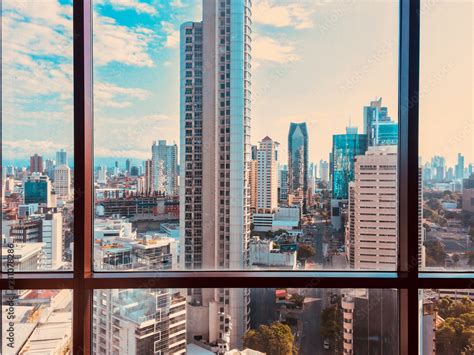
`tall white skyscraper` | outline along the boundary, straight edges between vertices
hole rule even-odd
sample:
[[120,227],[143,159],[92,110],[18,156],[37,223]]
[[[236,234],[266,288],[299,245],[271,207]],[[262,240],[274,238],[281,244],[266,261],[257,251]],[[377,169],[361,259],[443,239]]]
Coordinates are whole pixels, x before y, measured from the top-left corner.
[[357,156],[355,163],[355,176],[353,188],[349,188],[349,193],[353,194],[348,198],[354,206],[349,208],[353,216],[353,221],[347,221],[353,228],[354,267],[358,269],[396,269],[397,264],[398,218],[397,200],[398,196],[397,175],[397,146],[376,146],[369,148],[365,155]]
[[54,170],[54,180],[53,185],[56,195],[64,199],[67,199],[71,197],[71,175],[70,168],[66,165],[58,165]]
[[277,153],[279,144],[267,136],[259,143],[259,147],[257,151],[257,160],[258,172],[257,177],[258,181],[257,198],[257,208],[259,213],[272,213],[278,206],[278,168]]
[[63,149],[59,150],[61,151],[56,152],[56,164],[57,166],[64,165],[68,166],[67,156],[67,152]]
[[48,212],[42,221],[42,241],[44,244],[43,251],[45,254],[45,269],[57,269],[61,267],[62,263],[63,244],[62,215],[60,212]]
[[175,195],[178,193],[177,188],[177,157],[178,153],[176,144],[171,145],[167,145],[165,140],[154,141],[152,148],[152,175],[153,191],[165,193],[168,195]]
[[[251,19],[251,0],[233,0],[229,1],[203,0],[203,22],[185,22],[181,28],[181,79],[180,83],[181,101],[180,137],[181,147],[180,220],[182,253],[181,257],[182,267],[189,269],[245,269],[249,264],[250,207],[249,171],[250,157],[250,115],[251,85],[250,81]],[[188,337],[199,336],[208,341],[217,343],[222,352],[230,348],[241,347],[244,333],[248,328],[248,289],[224,289],[212,289],[192,290],[189,309],[190,318],[201,315],[203,321],[195,327],[189,326]]]

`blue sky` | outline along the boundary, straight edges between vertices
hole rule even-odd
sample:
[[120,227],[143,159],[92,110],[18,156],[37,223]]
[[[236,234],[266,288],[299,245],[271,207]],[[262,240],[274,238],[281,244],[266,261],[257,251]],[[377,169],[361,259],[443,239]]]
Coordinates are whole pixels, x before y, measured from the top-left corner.
[[[390,0],[355,1],[307,0],[253,0],[254,35],[252,44],[253,60],[252,142],[256,143],[266,135],[281,142],[282,156],[286,156],[288,123],[306,121],[309,127],[311,160],[328,159],[332,134],[341,133],[350,122],[361,130],[363,106],[376,97],[381,96],[392,117],[396,119],[398,52],[398,3]],[[144,159],[149,158],[152,140],[165,139],[179,143],[179,27],[183,22],[201,20],[201,0],[94,0],[94,79],[95,151],[97,156]],[[33,2],[8,0],[3,2],[3,159],[22,159],[36,152],[52,158],[56,149],[63,148],[72,151],[72,12],[70,0],[47,0]],[[472,3],[467,0],[455,2],[425,0],[422,32],[436,34],[436,41],[422,40],[422,58],[427,58],[422,67],[421,152],[424,158],[443,153],[452,165],[459,150],[466,155],[466,161],[473,161],[472,72]],[[441,28],[440,23],[455,23],[448,31]],[[437,134],[450,139],[430,139]]]

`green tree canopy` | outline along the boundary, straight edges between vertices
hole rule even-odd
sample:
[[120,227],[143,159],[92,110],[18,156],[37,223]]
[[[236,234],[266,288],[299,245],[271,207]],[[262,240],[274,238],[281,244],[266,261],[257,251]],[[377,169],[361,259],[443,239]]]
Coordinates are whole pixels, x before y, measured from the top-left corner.
[[315,251],[313,247],[309,245],[302,245],[298,247],[297,254],[298,258],[301,259],[305,260],[314,256],[315,255]]
[[246,332],[244,336],[244,347],[254,350],[264,352],[270,355],[292,355],[297,354],[297,349],[294,343],[294,337],[290,327],[280,322],[274,322],[269,325],[261,325],[256,329],[252,329]]

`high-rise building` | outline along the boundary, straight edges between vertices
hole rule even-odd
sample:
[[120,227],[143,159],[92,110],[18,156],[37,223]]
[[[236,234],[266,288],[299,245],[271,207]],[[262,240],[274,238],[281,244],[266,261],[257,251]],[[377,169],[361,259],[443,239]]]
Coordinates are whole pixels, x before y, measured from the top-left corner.
[[298,190],[302,190],[305,196],[308,188],[308,133],[306,123],[291,123],[288,136],[288,185],[289,183],[288,193],[296,195]]
[[98,167],[97,176],[97,182],[100,184],[104,184],[104,186],[107,182],[107,167],[105,166],[100,166]]
[[55,178],[54,177],[54,170],[56,163],[54,160],[50,159],[46,159],[45,162],[45,174],[51,179]]
[[92,347],[93,353],[106,355],[123,354],[186,354],[186,299],[179,291],[170,289],[113,289],[109,290],[96,290],[93,299],[93,336]]
[[154,191],[153,186],[153,164],[151,159],[147,159],[144,163],[144,171],[145,169],[144,176],[144,193],[146,194],[150,194]]
[[370,148],[365,154],[356,157],[355,168],[355,176],[352,201],[354,205],[353,210],[353,222],[348,220],[348,224],[353,224],[354,252],[354,268],[359,269],[396,269],[398,248],[397,243],[398,230],[397,187],[397,146],[383,146]]
[[131,163],[130,159],[126,159],[125,168],[128,176],[130,174],[131,170]]
[[440,181],[444,180],[445,179],[445,175],[446,163],[445,158],[441,156],[434,156],[431,161],[432,172],[432,176],[433,180]]
[[345,294],[342,298],[341,303],[343,314],[343,354],[381,354],[394,355],[399,354],[398,329],[398,322],[394,321],[398,318],[398,294],[396,289],[352,289]]
[[177,176],[177,155],[178,153],[176,144],[168,145],[166,144],[166,140],[160,140],[158,141],[154,141],[152,147],[152,155],[153,173],[152,175],[154,190],[169,195],[175,195],[178,193]]
[[23,185],[23,195],[25,204],[31,204],[36,203],[42,205],[46,207],[52,207],[51,190],[51,183],[48,176],[37,173],[35,173],[27,177],[27,178]]
[[279,196],[279,200],[282,201],[287,200],[288,196],[288,167],[287,165],[283,165],[279,172],[280,176],[279,179],[279,189],[280,187]]
[[57,166],[64,165],[68,166],[67,156],[67,152],[63,149],[59,150],[61,151],[56,152],[56,164]]
[[42,241],[42,226],[41,219],[31,219],[27,218],[29,219],[20,220],[16,223],[10,226],[10,236],[15,243],[37,243]]
[[455,167],[455,175],[456,179],[461,179],[461,181],[464,177],[464,156],[460,153],[458,153],[457,159],[457,163]]
[[255,158],[250,161],[249,166],[249,178],[250,200],[250,208],[252,212],[256,212],[258,203],[258,160]]
[[266,136],[259,144],[259,147],[257,152],[258,170],[257,179],[258,177],[257,206],[257,210],[261,213],[272,213],[278,206],[278,164],[277,155],[279,143],[273,141],[270,137]]
[[319,178],[320,178],[322,182],[327,183],[329,182],[329,165],[327,161],[320,160],[319,165]]
[[333,141],[331,157],[332,198],[339,200],[348,198],[348,186],[349,182],[354,180],[354,168],[355,156],[362,155],[367,151],[367,134],[357,134],[357,128],[349,127],[346,130],[346,134],[333,135]]
[[[182,254],[180,258],[183,267],[189,269],[244,269],[249,263],[250,206],[249,172],[250,152],[250,96],[251,4],[250,0],[237,0],[227,1],[203,0],[203,22],[186,22],[181,27],[181,76],[180,85],[181,99],[180,136],[181,148],[180,219]],[[222,352],[242,345],[243,336],[248,327],[248,289],[226,289],[222,288],[214,290],[205,289],[191,290],[188,312],[193,311],[196,326],[190,326],[188,337],[200,336],[205,341],[216,343]],[[203,180],[203,171],[207,178]]]
[[43,164],[43,158],[37,154],[34,154],[34,155],[30,157],[30,173],[43,173],[44,169]]
[[71,197],[71,175],[70,168],[66,165],[58,165],[54,171],[54,182],[53,184],[55,192],[58,196],[64,199],[67,199]]
[[470,174],[469,178],[463,180],[462,199],[462,210],[466,212],[474,213],[474,174]]
[[368,146],[385,145],[396,145],[398,141],[398,124],[392,121],[388,115],[388,111],[387,107],[382,107],[382,97],[373,101],[371,101],[369,106],[365,106],[363,112],[364,128],[363,133],[367,135],[368,139]]
[[44,244],[43,250],[45,255],[45,269],[57,269],[62,266],[63,246],[62,215],[60,212],[52,211],[47,213],[46,213],[42,219],[42,241]]

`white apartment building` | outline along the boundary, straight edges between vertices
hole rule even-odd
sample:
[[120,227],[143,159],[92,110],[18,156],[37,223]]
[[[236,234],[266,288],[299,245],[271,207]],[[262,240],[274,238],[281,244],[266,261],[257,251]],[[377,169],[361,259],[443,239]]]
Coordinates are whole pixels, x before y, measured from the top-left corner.
[[257,177],[258,181],[257,198],[257,208],[258,212],[269,213],[273,212],[278,206],[278,148],[279,144],[271,139],[270,137],[266,136],[259,144],[257,152],[257,162],[258,170]]
[[42,241],[44,244],[43,248],[45,256],[45,269],[59,269],[63,264],[63,236],[62,223],[63,225],[62,214],[59,212],[52,212],[44,215],[42,222]]
[[396,269],[397,261],[398,225],[397,146],[373,146],[363,155],[356,157],[355,166],[355,177],[353,187],[348,190],[352,195],[348,198],[355,206],[349,208],[350,213],[349,220],[349,237],[353,232],[354,264],[355,269],[370,269],[374,270],[385,269]]
[[54,181],[53,185],[55,192],[59,197],[68,200],[71,196],[71,173],[70,168],[66,165],[58,165],[54,170]]

